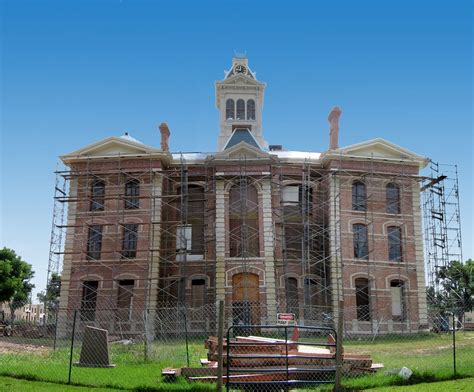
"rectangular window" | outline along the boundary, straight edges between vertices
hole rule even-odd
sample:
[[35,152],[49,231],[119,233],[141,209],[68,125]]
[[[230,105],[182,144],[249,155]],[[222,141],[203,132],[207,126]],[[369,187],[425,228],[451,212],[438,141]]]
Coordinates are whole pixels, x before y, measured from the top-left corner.
[[368,235],[367,226],[363,224],[353,224],[353,236],[354,258],[368,260]]
[[98,260],[101,258],[102,236],[102,225],[90,225],[88,231],[87,254],[87,260]]
[[138,239],[138,224],[124,224],[123,227],[122,258],[136,258]]
[[391,183],[387,185],[386,190],[386,209],[387,213],[394,214],[399,214],[400,212],[400,188],[395,184]]
[[80,317],[82,321],[95,321],[95,313],[97,301],[98,286],[99,282],[97,281],[84,281],[83,286],[81,306],[81,315]]
[[127,321],[131,319],[131,313],[133,296],[134,280],[120,280],[118,286],[118,291],[117,306],[118,310],[117,313],[117,317],[119,321]]
[[367,203],[366,186],[363,182],[359,181],[357,181],[352,184],[352,209],[356,211],[366,211],[367,207]]
[[105,183],[102,181],[98,180],[93,182],[91,190],[91,201],[90,210],[93,211],[100,211],[104,210],[105,196]]
[[400,262],[402,261],[402,250],[401,233],[401,229],[398,227],[387,227],[388,237],[388,245],[389,261],[393,261]]
[[195,308],[203,306],[205,302],[205,279],[193,279],[192,282],[191,286],[192,290],[192,299],[191,297],[192,304],[191,304],[193,308]]
[[192,226],[190,225],[179,225],[177,228],[177,232],[176,249],[181,253],[190,253],[192,244]]
[[139,200],[140,188],[139,181],[137,180],[129,180],[125,185],[125,209],[138,209],[139,207]]

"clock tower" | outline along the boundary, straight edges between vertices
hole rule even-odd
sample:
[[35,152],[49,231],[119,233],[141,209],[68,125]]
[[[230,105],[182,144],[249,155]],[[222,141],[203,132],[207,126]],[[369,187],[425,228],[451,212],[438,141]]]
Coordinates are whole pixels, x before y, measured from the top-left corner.
[[224,79],[216,82],[216,105],[219,111],[220,117],[220,131],[218,139],[218,151],[223,151],[231,138],[236,129],[248,129],[250,133],[260,147],[266,149],[269,144],[263,139],[262,130],[262,113],[264,98],[265,83],[259,82],[256,78],[256,73],[249,69],[247,56],[236,56],[233,58],[231,70],[225,72]]

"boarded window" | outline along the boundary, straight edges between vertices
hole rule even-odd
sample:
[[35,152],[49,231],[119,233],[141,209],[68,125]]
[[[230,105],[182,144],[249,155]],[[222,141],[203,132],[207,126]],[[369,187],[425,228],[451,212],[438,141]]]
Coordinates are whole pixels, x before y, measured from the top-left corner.
[[233,99],[228,99],[226,102],[226,119],[232,119],[232,121],[235,117],[235,103]]
[[284,186],[282,189],[282,202],[283,206],[287,206],[296,205],[299,203],[300,199],[299,186],[297,185],[293,185],[291,186]]
[[131,319],[131,315],[132,307],[133,296],[134,280],[120,280],[118,284],[118,289],[117,306],[118,310],[117,312],[117,316],[120,321],[127,321]]
[[203,255],[204,251],[205,241],[204,237],[205,221],[205,199],[204,188],[196,185],[190,185],[188,188],[188,210],[187,223],[192,227],[191,234],[191,241],[189,250],[191,254]]
[[366,211],[367,206],[366,191],[366,186],[363,182],[359,181],[355,181],[352,185],[352,209],[356,211]]
[[101,258],[102,238],[102,225],[91,225],[88,229],[87,255],[87,259],[92,260],[98,260]]
[[354,254],[354,258],[368,260],[368,233],[367,226],[363,224],[353,224],[353,240]]
[[388,238],[388,249],[389,261],[393,261],[400,262],[402,261],[402,246],[401,231],[400,227],[392,226],[387,228]]
[[393,183],[389,183],[386,187],[386,209],[387,213],[395,214],[399,214],[400,212],[400,190],[399,186]]
[[358,278],[355,280],[356,294],[356,304],[357,320],[362,321],[371,321],[370,307],[369,284],[368,279],[364,278]]
[[125,185],[125,203],[124,205],[125,209],[135,209],[139,208],[139,200],[140,188],[140,184],[138,180],[134,179],[134,180],[127,181]]
[[247,101],[247,120],[255,120],[255,101],[251,99]]
[[81,317],[80,317],[82,321],[95,321],[95,313],[97,302],[98,284],[100,283],[97,281],[84,281],[83,284],[82,290],[81,313]]
[[392,319],[395,321],[404,321],[406,313],[405,311],[404,296],[404,281],[394,280],[390,282],[391,299],[392,307]]
[[255,187],[247,183],[245,178],[239,184],[232,187],[230,191],[229,210],[229,223],[230,229],[229,233],[230,257],[260,257],[259,246],[258,213],[258,194]]
[[191,299],[191,306],[194,308],[200,307],[204,305],[205,303],[205,290],[206,286],[205,283],[205,279],[193,279],[191,283],[192,298]]
[[138,224],[123,224],[123,231],[122,254],[122,258],[135,258],[137,253],[138,237]]
[[93,182],[91,189],[91,201],[90,210],[93,211],[100,211],[104,210],[105,192],[105,182],[100,180],[97,180]]

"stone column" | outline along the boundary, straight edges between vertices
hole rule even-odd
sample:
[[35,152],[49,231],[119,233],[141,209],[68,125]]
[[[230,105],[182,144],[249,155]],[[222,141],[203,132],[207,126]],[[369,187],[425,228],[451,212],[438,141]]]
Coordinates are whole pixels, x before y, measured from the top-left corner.
[[216,249],[216,301],[225,300],[225,223],[225,205],[224,180],[216,180],[216,206],[215,227]]
[[147,296],[146,300],[147,322],[146,330],[147,338],[152,339],[155,334],[155,321],[156,315],[159,285],[160,252],[161,236],[162,196],[162,179],[161,169],[155,169],[156,171],[153,175],[150,193],[151,213],[150,238],[150,248],[151,248],[149,261],[148,280]]
[[277,305],[276,300],[275,262],[274,247],[274,239],[275,235],[274,231],[272,209],[272,199],[270,179],[267,179],[262,182],[262,196],[263,226],[264,248],[265,281],[266,283],[267,309],[268,320],[272,323],[276,322]]
[[420,188],[417,181],[413,181],[412,190],[413,211],[415,256],[417,280],[417,294],[418,300],[419,324],[427,326],[428,322],[427,317],[427,306],[426,289],[424,257],[423,240],[422,217],[420,199]]
[[333,175],[330,173],[330,179],[328,183],[330,187],[329,198],[329,210],[330,250],[331,254],[330,259],[330,279],[332,303],[332,308],[335,321],[337,321],[338,316],[339,300],[343,300],[342,264],[341,226],[340,201],[340,193],[341,189],[340,184],[340,179],[338,175]]

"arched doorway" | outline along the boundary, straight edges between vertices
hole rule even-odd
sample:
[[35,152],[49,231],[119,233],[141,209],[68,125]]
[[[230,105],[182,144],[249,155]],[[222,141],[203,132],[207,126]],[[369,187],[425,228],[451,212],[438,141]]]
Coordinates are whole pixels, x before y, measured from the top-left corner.
[[260,310],[259,279],[258,275],[250,273],[240,273],[232,276],[232,284],[233,292],[232,296],[233,322],[234,325],[256,325],[260,324]]

